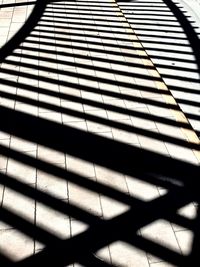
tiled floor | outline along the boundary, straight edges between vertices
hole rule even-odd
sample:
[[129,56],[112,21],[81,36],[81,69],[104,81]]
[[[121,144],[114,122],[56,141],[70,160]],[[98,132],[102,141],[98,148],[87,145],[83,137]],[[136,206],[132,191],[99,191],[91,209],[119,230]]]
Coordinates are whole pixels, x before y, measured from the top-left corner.
[[115,1],[111,0],[99,1],[61,1],[49,2],[40,7],[41,17],[31,20],[32,9],[38,8],[39,2],[5,1],[1,2],[0,14],[3,22],[0,27],[2,35],[1,43],[2,47],[22,25],[28,25],[12,46],[13,51],[3,49],[10,52],[6,58],[1,53],[0,86],[1,121],[0,128],[0,157],[1,185],[0,189],[1,209],[0,236],[0,259],[5,264],[16,262],[25,266],[35,266],[42,264],[53,266],[102,266],[149,267],[179,266],[188,260],[192,249],[195,245],[195,222],[198,218],[198,205],[199,141],[165,85]]

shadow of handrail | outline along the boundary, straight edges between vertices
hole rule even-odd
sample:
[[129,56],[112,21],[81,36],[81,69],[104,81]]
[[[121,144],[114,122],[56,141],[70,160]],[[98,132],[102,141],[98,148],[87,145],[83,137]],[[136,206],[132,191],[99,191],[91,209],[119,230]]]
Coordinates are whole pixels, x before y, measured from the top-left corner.
[[[158,82],[162,82],[161,78],[148,72],[155,71],[154,65],[144,67],[140,60],[150,59],[145,55],[139,55],[135,52],[144,50],[140,47],[134,47],[126,32],[127,27],[123,27],[116,14],[117,5],[107,1],[76,1],[72,2],[56,1],[44,1],[36,3],[34,10],[22,28],[0,51],[1,66],[0,71],[1,120],[0,131],[10,137],[0,139],[0,156],[37,171],[35,183],[24,181],[25,173],[20,180],[14,167],[9,173],[9,163],[0,171],[0,183],[3,188],[3,197],[0,213],[0,219],[10,227],[0,226],[0,234],[15,230],[24,234],[34,241],[34,252],[16,261],[14,255],[7,257],[4,243],[0,252],[1,266],[36,266],[40,265],[63,266],[79,263],[85,266],[115,266],[119,264],[110,253],[110,260],[98,256],[99,250],[109,247],[119,241],[141,250],[144,254],[148,253],[177,266],[191,266],[197,256],[198,235],[194,240],[190,255],[184,255],[139,233],[141,229],[163,219],[170,224],[177,224],[195,233],[198,231],[198,212],[195,220],[186,218],[177,212],[191,202],[199,203],[199,163],[178,159],[170,154],[151,150],[128,140],[107,136],[102,132],[92,132],[89,127],[85,130],[78,128],[69,121],[59,120],[54,122],[49,114],[55,113],[61,116],[70,116],[78,121],[105,126],[110,129],[109,135],[114,129],[139,137],[150,138],[150,142],[161,141],[165,145],[169,144],[188,151],[199,150],[199,142],[190,142],[166,132],[159,132],[152,128],[145,128],[145,124],[149,122],[177,129],[181,128],[191,131],[191,127],[186,121],[178,122],[172,117],[154,112],[145,113],[143,109],[152,106],[162,111],[171,109],[176,112],[180,111],[176,103],[166,103],[161,101],[161,92],[154,86]],[[81,206],[84,196],[76,194],[76,201],[71,197],[70,184],[88,191],[90,195],[96,194],[101,202],[104,196],[114,203],[124,204],[127,208],[118,214],[107,218],[101,205],[101,213],[95,212],[93,208]],[[39,225],[37,211],[38,203],[69,218],[70,234],[68,238],[58,236],[56,231],[49,229],[47,225]],[[38,187],[39,171],[52,176],[54,182],[58,180],[67,184],[67,193],[64,199]],[[67,160],[69,156],[93,165],[96,172],[98,168],[103,168],[115,173],[112,178],[108,173],[109,183],[105,182],[102,175],[95,174],[95,178],[85,175],[83,169],[79,174],[76,168],[71,170]],[[15,201],[9,206],[5,201],[7,189],[23,197],[35,202],[34,217],[30,218],[15,209]],[[159,188],[163,188],[167,191],[151,199],[144,199],[133,194],[128,185],[128,176],[132,183],[136,180],[154,187],[159,193]],[[48,153],[43,159],[38,152],[41,147],[64,155],[64,168],[53,162]],[[13,138],[18,138],[24,142],[36,143],[35,156],[29,153],[19,145],[13,146]],[[73,233],[72,227],[73,219],[83,223],[88,227],[79,233]],[[99,110],[127,116],[129,118],[117,119],[97,114]],[[120,24],[113,26],[115,37],[101,35],[109,33],[109,28],[105,29],[107,21]],[[114,185],[118,183],[117,174],[123,175],[127,191]],[[63,105],[64,102],[82,105],[82,110]],[[134,118],[144,120],[143,125],[137,126],[131,123]],[[197,92],[189,89],[176,86],[177,92]],[[99,6],[105,8],[107,19],[105,20],[98,10]],[[88,27],[84,33],[82,26],[89,26],[95,20],[96,31]],[[184,103],[197,106],[198,102],[180,99]],[[83,7],[93,12],[93,17],[85,17],[88,13],[83,11]],[[74,10],[73,4],[78,9],[80,4],[79,16],[80,22],[76,21],[77,10]],[[45,247],[36,251],[36,242],[41,242]],[[57,8],[65,4],[66,16]],[[129,101],[130,106],[120,105],[118,101]],[[168,90],[162,92],[162,96],[171,96]],[[36,114],[31,113],[31,107],[39,110]],[[55,16],[49,15],[49,6],[53,11]],[[48,22],[53,23],[47,30]],[[161,63],[162,67],[167,67],[166,63]],[[10,141],[8,146],[3,139]],[[166,51],[177,52],[167,48]],[[97,38],[95,41],[86,38]],[[140,106],[135,108],[135,102]],[[136,39],[135,44],[141,43]],[[149,97],[150,92],[155,95]],[[123,38],[117,35],[123,34]],[[152,14],[149,9],[147,13]],[[20,110],[24,104],[25,108]]]

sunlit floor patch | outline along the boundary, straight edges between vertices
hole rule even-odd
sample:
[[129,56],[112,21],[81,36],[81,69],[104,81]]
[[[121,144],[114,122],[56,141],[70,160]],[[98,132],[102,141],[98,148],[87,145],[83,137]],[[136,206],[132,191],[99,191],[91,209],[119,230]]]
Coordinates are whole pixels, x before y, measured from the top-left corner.
[[[179,246],[179,245],[175,236],[175,234],[173,230],[172,229],[171,224],[167,221],[162,219],[158,219],[160,220],[157,220],[152,223],[141,228],[141,234],[143,238],[150,240],[160,245],[178,253],[180,253]],[[157,258],[157,257],[150,254],[148,254],[148,258],[150,263],[153,263],[161,261],[161,259]]]
[[[134,247],[129,244],[126,243],[121,241],[116,241],[109,246],[112,264],[115,266],[121,266],[119,267],[130,266],[139,267],[143,266],[144,267],[148,267],[149,265],[148,260],[147,262],[146,254],[145,252]],[[101,255],[103,255],[103,251],[101,249],[100,254]]]
[[0,236],[1,234],[0,243],[0,247],[1,253],[9,258],[13,261],[18,261],[23,259],[33,254],[34,250],[34,239],[27,236],[15,229],[8,229],[6,230],[0,230]]

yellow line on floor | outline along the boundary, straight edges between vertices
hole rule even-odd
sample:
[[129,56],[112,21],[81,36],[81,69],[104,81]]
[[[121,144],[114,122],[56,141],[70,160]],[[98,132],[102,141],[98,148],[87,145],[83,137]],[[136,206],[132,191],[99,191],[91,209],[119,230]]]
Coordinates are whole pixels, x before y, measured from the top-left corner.
[[[156,86],[158,90],[160,90],[163,98],[166,102],[166,103],[171,105],[175,105],[179,108],[177,109],[170,109],[177,122],[185,123],[190,127],[186,128],[188,129],[181,127],[181,129],[186,139],[190,143],[200,144],[200,141],[198,137],[185,115],[181,110],[179,106],[174,98],[171,93],[166,84],[163,80],[159,73],[154,64],[148,55],[145,49],[131,26],[124,15],[120,8],[118,4],[115,0],[112,0],[113,4],[114,7],[119,9],[120,10],[116,12],[116,14],[122,22],[122,26],[126,28],[126,31],[129,35],[130,33],[129,38],[133,43],[133,47],[136,48],[137,53],[139,55],[147,58],[143,59],[141,58],[142,61],[145,66],[150,67],[148,70],[151,76],[155,77],[160,79],[160,81],[155,81]],[[200,164],[200,147],[198,150],[194,149],[192,149],[192,150],[198,161]],[[168,94],[162,94],[162,91],[168,92]],[[138,47],[139,50],[137,50]]]

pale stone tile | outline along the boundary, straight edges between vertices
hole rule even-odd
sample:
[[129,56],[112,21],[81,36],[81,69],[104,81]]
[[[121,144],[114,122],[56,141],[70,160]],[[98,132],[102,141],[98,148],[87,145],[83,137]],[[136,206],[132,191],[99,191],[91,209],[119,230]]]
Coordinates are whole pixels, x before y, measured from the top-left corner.
[[[110,110],[107,110],[108,118],[112,120],[128,120],[130,119],[129,115],[125,113],[125,114],[118,112]],[[108,100],[105,100],[105,102],[106,102],[110,105],[117,106],[115,107],[120,107],[124,109],[126,112],[126,106],[123,100],[121,100],[111,99],[111,101],[110,99],[108,103]]]
[[[59,85],[60,93],[67,94],[66,97],[67,99],[67,95],[75,96],[77,97],[81,97],[81,91],[75,87],[76,88],[73,88],[69,86]],[[63,97],[62,99],[64,99]]]
[[77,129],[87,132],[87,125],[85,121],[77,121],[75,122],[67,122],[62,124],[64,124],[74,128]]
[[61,123],[62,121],[61,113],[57,112],[53,112],[49,111],[51,112],[40,112],[39,115],[40,118],[47,119],[54,122]]
[[144,267],[149,267],[149,266],[146,254],[145,252],[134,247],[126,243],[120,241],[116,241],[116,242],[111,244],[109,247],[110,247],[111,259],[113,264],[119,266],[125,266],[129,267],[133,266],[135,267],[139,267],[143,266]]
[[126,176],[126,180],[130,195],[144,201],[150,201],[154,199],[159,197],[159,194],[158,190],[156,186],[145,181],[134,177],[128,176]]
[[[38,170],[37,173],[37,188],[45,193],[49,194],[55,197],[63,200],[68,198],[67,185],[67,181],[63,178],[58,177],[49,173],[48,173]],[[63,168],[65,167],[62,165],[58,165],[58,167]]]
[[[196,218],[197,214],[197,207],[193,204],[195,203],[191,203],[181,208],[177,211],[177,215],[178,214],[184,217],[189,219],[190,220],[194,220]],[[173,226],[174,231],[186,230],[187,229],[182,226],[175,224],[171,225]]]
[[[169,222],[166,221],[162,219],[160,219],[153,222],[148,225],[144,226],[141,230],[142,237],[154,242],[157,244],[167,248],[178,253],[181,253],[180,249],[178,244],[173,230]],[[157,255],[158,257],[148,254],[148,258],[150,263],[160,262],[160,259],[158,259],[159,255]]]
[[[62,107],[65,108],[66,108],[66,112],[63,112],[62,115],[62,119],[63,123],[73,122],[80,121],[84,121],[83,106],[81,103],[66,101],[62,101],[61,104]],[[68,112],[68,108],[70,112],[71,111],[75,111],[75,112],[77,111],[82,113],[83,114],[81,117],[81,114],[76,116],[77,115],[71,115],[69,111],[69,115]]]
[[93,214],[100,217],[102,216],[102,214],[100,202],[100,198],[98,193],[91,191],[85,188],[79,186],[70,182],[68,182],[69,202],[70,203],[85,211]]
[[169,153],[172,158],[183,160],[186,162],[192,163],[195,164],[199,164],[199,162],[197,158],[195,156],[194,151],[193,153],[192,149],[186,147],[182,147],[178,145],[170,143],[166,143],[166,146]]
[[98,122],[98,118],[108,119],[107,118],[107,116],[106,111],[102,110],[94,110],[92,111],[88,111],[87,113],[93,116],[95,121],[91,121],[87,120],[87,126],[89,131],[92,132],[107,132],[111,130],[111,128],[109,126],[109,120],[108,122],[105,126],[105,124],[100,124],[102,123]]
[[110,219],[114,218],[114,217],[126,212],[129,210],[130,206],[127,205],[116,200],[102,195],[101,198],[101,203],[103,212],[103,216],[105,220]]
[[126,193],[128,192],[127,184],[126,183],[125,176],[122,174],[104,167],[96,165],[95,164],[95,169],[97,180],[100,183],[102,183],[113,188],[123,192]]
[[[139,143],[140,143],[142,148],[158,153],[166,155],[168,155],[168,151],[165,145],[164,141],[161,141],[156,138],[152,138],[146,135],[138,135]],[[149,132],[151,133],[152,131],[152,134],[157,133],[159,132],[155,129],[153,129]]]
[[13,136],[11,137],[11,141],[10,145],[11,149],[17,149],[15,150],[26,152],[31,151],[35,151],[37,148],[37,144],[23,139],[18,137]]
[[81,221],[79,221],[75,219],[71,219],[71,233],[72,237],[82,233],[86,231],[87,229],[88,231],[89,226],[85,223],[84,223]]
[[[59,92],[59,85],[54,83],[48,82],[42,81],[44,80],[39,80],[38,83],[39,83],[39,87],[43,89],[46,89],[47,91],[48,94],[48,90],[52,91]],[[50,75],[51,79],[55,80],[57,77],[57,76],[55,77],[52,73],[48,73],[40,71],[39,72],[39,76],[44,76],[45,78],[45,76],[49,77]]]
[[131,120],[134,126],[139,128],[142,129],[156,129],[156,125],[155,122],[149,119],[145,119],[145,114],[149,115],[150,114],[148,108],[142,107],[144,108],[135,108],[134,110],[140,113],[144,116],[144,118],[140,117],[136,115],[137,116],[131,116]]
[[39,159],[46,161],[50,163],[57,164],[64,164],[65,162],[65,158],[64,153],[58,151],[50,148],[39,145],[38,146],[38,153],[37,155]]
[[73,172],[80,175],[88,177],[95,177],[95,174],[94,167],[93,163],[85,161],[85,160],[69,155],[66,155],[66,162],[67,170],[71,172]]
[[15,109],[17,111],[18,111],[28,114],[35,116],[37,116],[38,112],[38,108],[37,106],[33,106],[28,104],[25,104],[20,102],[16,102]]
[[15,104],[15,100],[8,99],[6,98],[0,97],[0,105],[7,108],[14,109]]
[[[81,90],[83,91],[81,91],[82,99],[95,101],[99,103],[103,103],[103,100],[101,95],[101,91],[99,91],[98,87],[96,90],[96,94],[95,92],[85,91]],[[88,85],[88,82],[87,83]]]
[[2,131],[0,131],[0,140],[5,139],[9,139],[10,138],[10,134]]
[[[168,116],[168,118],[172,117],[173,113],[172,112],[169,108],[159,107],[155,105],[152,105],[148,104],[148,108],[151,114],[157,116],[157,115],[161,117],[167,118]],[[157,96],[156,100],[160,102],[160,103],[164,103],[166,102],[162,99],[164,98],[158,98],[159,94],[160,94],[160,92]]]
[[[115,140],[129,144],[135,144],[139,143],[139,141],[137,136],[138,135],[134,133],[134,129],[130,120],[121,120],[116,122],[121,123],[119,124],[123,125],[129,129],[127,130],[123,130],[116,128],[112,128],[112,131],[114,139]],[[130,128],[130,132],[129,130]]]
[[97,251],[94,255],[94,257],[95,257],[103,263],[104,262],[111,264],[111,260],[110,256],[109,247],[105,247]]
[[99,132],[94,134],[100,136],[110,139],[113,139],[113,135],[111,131],[109,132]]
[[69,219],[68,215],[63,214],[56,210],[55,210],[48,206],[44,205],[41,203],[37,202],[36,207],[36,225],[44,229],[49,232],[53,235],[61,239],[65,239],[69,237],[70,235],[70,226]]
[[[15,159],[9,158],[8,161],[7,169],[7,173],[9,176],[16,177],[14,178],[25,183],[31,184],[35,183],[36,179],[36,172],[35,168],[32,167],[24,164],[20,162],[13,160]],[[28,155],[32,156],[32,154],[28,152],[25,154]]]
[[60,104],[60,98],[58,97],[50,96],[47,94],[39,94],[39,101],[44,102],[50,104],[57,105],[59,108]]
[[193,242],[194,236],[193,232],[189,230],[185,230],[181,231],[175,232],[176,237],[178,241],[179,245],[181,249],[181,251],[183,254],[184,255],[189,255],[191,253],[192,249]]
[[[164,123],[160,123],[156,122],[156,127],[157,125],[158,131],[162,134],[167,134],[167,135],[172,137],[181,139],[182,140],[186,140],[186,139],[182,131],[181,132],[181,128],[178,125],[178,122],[177,125],[177,126],[172,126],[168,124]],[[159,116],[159,113],[158,114]],[[172,120],[173,122],[173,119]]]
[[[9,210],[14,213],[23,218],[25,218],[29,221],[33,223],[34,221],[35,203],[34,199],[29,198],[26,196],[21,194],[16,191],[13,190],[6,187],[4,193],[3,203],[3,207]],[[15,223],[13,222],[14,225],[12,226],[15,226]]]
[[4,254],[14,261],[18,261],[32,255],[34,251],[34,243],[33,239],[14,229],[8,229],[6,230],[0,230],[0,237],[1,235],[0,242],[0,249],[2,254]]

